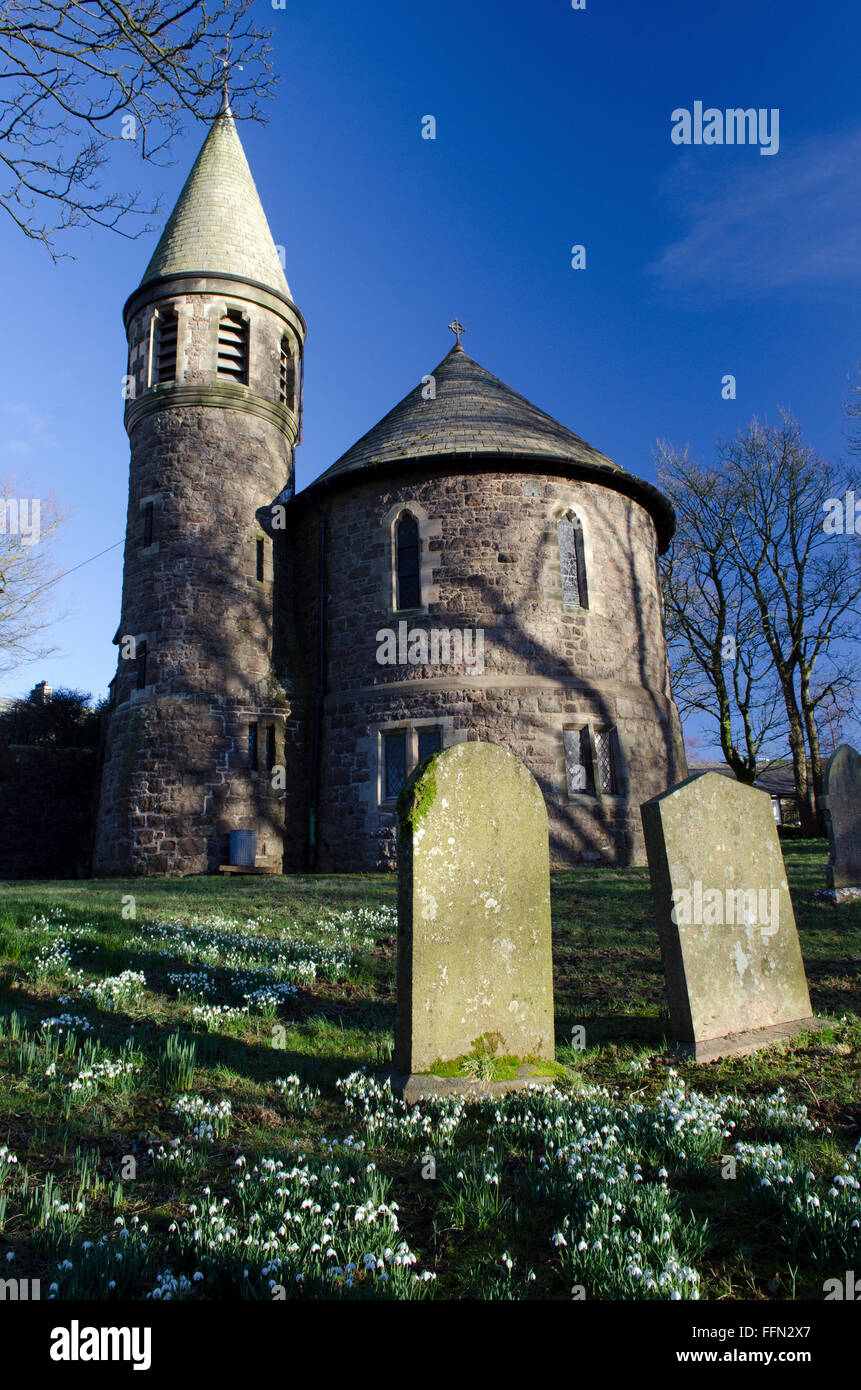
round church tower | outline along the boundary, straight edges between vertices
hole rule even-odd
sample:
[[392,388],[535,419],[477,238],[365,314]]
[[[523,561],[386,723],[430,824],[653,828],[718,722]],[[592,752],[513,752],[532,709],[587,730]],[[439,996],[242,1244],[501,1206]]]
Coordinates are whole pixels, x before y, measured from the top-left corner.
[[[459,344],[392,412],[291,503],[295,588],[311,597],[319,586],[324,618],[320,662],[324,683],[311,740],[316,752],[311,780],[311,862],[324,871],[394,867],[395,799],[412,767],[433,751],[470,738],[504,745],[526,764],[542,787],[548,809],[552,863],[558,868],[588,862],[645,863],[639,805],[686,777],[680,722],[671,694],[656,559],[673,532],[673,511],[657,489],[627,472],[494,377],[469,356]],[[296,644],[313,651],[319,607],[310,603]]]
[[96,874],[202,872],[226,862],[229,830],[258,830],[258,863],[281,867],[284,793],[272,790],[269,768],[284,761],[284,730],[290,707],[271,667],[274,561],[271,538],[255,514],[293,489],[293,455],[301,409],[301,363],[306,325],[294,303],[227,102],[215,119],[141,282],[123,310],[129,345],[125,421],[132,449],[117,676],[114,682],[94,860]]

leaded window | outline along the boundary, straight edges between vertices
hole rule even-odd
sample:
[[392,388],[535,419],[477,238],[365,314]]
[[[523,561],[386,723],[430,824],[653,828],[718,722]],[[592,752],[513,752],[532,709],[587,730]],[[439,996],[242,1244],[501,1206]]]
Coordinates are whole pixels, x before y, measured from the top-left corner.
[[397,797],[406,780],[407,732],[403,730],[385,734],[383,740],[384,768],[383,766],[384,797],[387,801]]
[[567,608],[588,608],[588,596],[582,526],[579,518],[570,511],[557,524],[563,606]]
[[422,728],[417,731],[418,753],[418,763],[420,764],[427,758],[441,751],[441,728]]
[[406,511],[401,514],[397,523],[395,539],[396,547],[396,573],[397,589],[396,604],[398,610],[421,607],[420,582],[420,546],[418,522],[412,514]]
[[564,729],[563,739],[567,788],[569,795],[582,794],[594,795],[595,787],[591,744],[588,726],[578,729]]
[[618,786],[615,751],[615,730],[611,728],[595,730],[594,736],[595,756],[598,787],[603,794],[616,794]]

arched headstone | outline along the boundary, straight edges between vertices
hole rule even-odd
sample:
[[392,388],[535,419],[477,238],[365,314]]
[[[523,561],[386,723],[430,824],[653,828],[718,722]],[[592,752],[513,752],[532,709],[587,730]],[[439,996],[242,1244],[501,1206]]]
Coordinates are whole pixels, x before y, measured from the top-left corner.
[[698,1060],[751,1052],[776,1040],[815,1027],[782,852],[768,794],[713,772],[694,776],[667,793],[645,802],[641,808],[674,1040]]
[[[399,826],[398,859],[399,879],[398,986],[395,1063],[405,1094],[431,1088],[434,1067],[474,1053],[477,1038],[492,1039],[489,1050],[500,1056],[554,1060],[554,1036],[548,828],[546,808],[540,788],[527,768],[504,747],[469,741],[443,751],[418,768],[402,790],[398,804]],[[468,1083],[451,1079],[446,1089],[461,1089]],[[524,1064],[522,1081],[534,1071]]]

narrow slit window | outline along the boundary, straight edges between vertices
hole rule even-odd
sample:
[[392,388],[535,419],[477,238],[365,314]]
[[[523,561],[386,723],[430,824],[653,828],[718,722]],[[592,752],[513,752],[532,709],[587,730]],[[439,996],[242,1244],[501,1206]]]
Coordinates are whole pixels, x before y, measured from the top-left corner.
[[393,800],[397,797],[406,779],[406,752],[407,736],[405,730],[384,735],[383,742],[384,765],[383,769],[384,795],[385,800]]
[[175,311],[167,311],[159,314],[157,323],[156,362],[155,383],[175,381],[176,376],[178,333],[178,318]]
[[279,384],[279,401],[283,405],[293,410],[295,393],[295,359],[292,352],[289,339],[285,336],[281,338],[280,353]]
[[275,729],[273,725],[267,725],[265,732],[265,754],[267,771],[271,771],[276,766],[276,752]]
[[563,740],[567,789],[569,795],[595,795],[593,763],[591,745],[588,726],[578,729],[566,729],[563,733]]
[[423,728],[418,730],[418,763],[420,764],[427,758],[441,751],[441,728]]
[[148,651],[146,642],[141,642],[137,644],[136,659],[136,689],[141,690],[147,686],[147,667]]
[[597,780],[600,791],[604,794],[612,795],[616,793],[618,789],[617,765],[615,744],[616,738],[615,729],[607,728],[595,731],[594,737]]
[[256,770],[258,762],[258,725],[252,722],[248,727],[247,749],[248,761],[248,765],[251,770]]
[[248,384],[248,325],[239,312],[230,310],[219,322],[218,336],[217,374],[221,376],[229,377],[241,384]]
[[396,584],[397,592],[396,601],[398,610],[421,607],[420,582],[420,548],[418,522],[410,512],[403,512],[397,522],[396,535]]
[[588,609],[588,597],[582,524],[577,516],[570,512],[560,519],[557,525],[563,606],[567,608]]
[[265,543],[264,539],[259,537],[256,542],[256,577],[259,582],[263,582],[265,575]]
[[150,547],[153,542],[154,512],[154,506],[153,502],[147,502],[144,507],[143,528],[143,539],[142,543],[144,548]]

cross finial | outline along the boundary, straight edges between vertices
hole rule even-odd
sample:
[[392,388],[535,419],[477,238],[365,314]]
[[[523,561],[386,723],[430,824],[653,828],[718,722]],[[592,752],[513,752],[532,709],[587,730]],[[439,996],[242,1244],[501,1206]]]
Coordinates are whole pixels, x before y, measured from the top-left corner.
[[454,332],[456,336],[456,342],[459,347],[461,344],[461,335],[466,331],[464,327],[456,317],[448,326],[450,330]]

